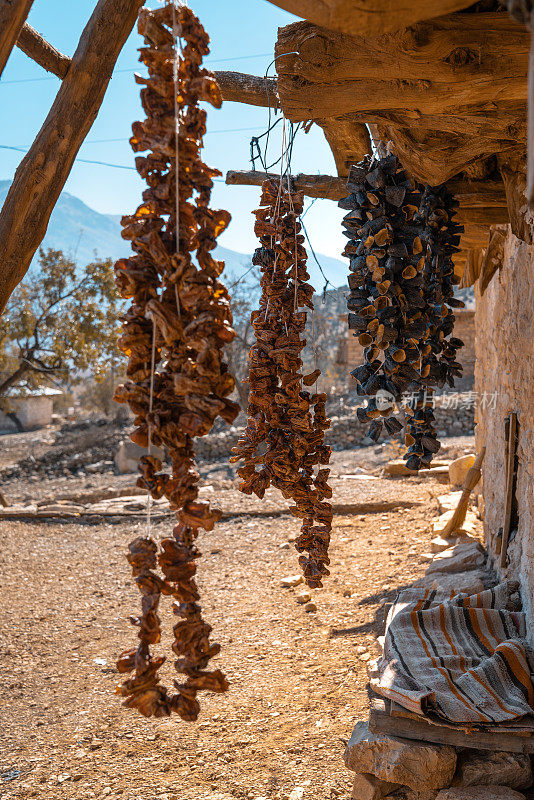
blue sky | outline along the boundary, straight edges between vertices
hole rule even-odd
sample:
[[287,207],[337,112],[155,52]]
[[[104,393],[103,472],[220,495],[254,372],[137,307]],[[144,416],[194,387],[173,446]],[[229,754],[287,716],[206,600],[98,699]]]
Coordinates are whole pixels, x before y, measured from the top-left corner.
[[[264,0],[192,0],[190,4],[211,36],[211,53],[205,64],[214,68],[240,71],[263,75],[272,58],[278,28],[297,19]],[[138,66],[137,46],[142,42],[134,29],[120,56],[100,112],[79,154],[80,158],[133,166],[134,156],[128,143],[132,121],[142,117],[139,101],[139,88],[132,77]],[[46,116],[60,83],[15,48],[3,73],[0,88],[5,121],[0,138],[0,145],[18,147],[29,146]],[[207,163],[222,170],[249,168],[250,136],[264,132],[267,126],[267,109],[226,102],[221,110],[210,110],[204,155]],[[140,202],[143,185],[135,171],[85,164],[77,161],[65,188],[99,212],[119,214],[130,213]],[[71,56],[96,0],[35,0],[28,21],[62,52]],[[250,212],[257,204],[260,189],[251,187],[229,187],[217,182],[213,195],[213,206],[227,208],[233,215],[232,224],[220,240],[225,246],[240,252],[251,252],[256,245]],[[334,202],[318,200],[309,211],[305,221],[314,250],[338,258],[344,244],[340,223],[342,213]],[[300,133],[295,140],[291,171],[335,174],[334,162],[321,130],[314,125],[308,134]],[[0,148],[0,178],[12,178],[23,153]],[[272,162],[280,155],[281,141],[276,132],[272,137],[268,156]],[[148,7],[156,5],[156,0],[149,0]]]

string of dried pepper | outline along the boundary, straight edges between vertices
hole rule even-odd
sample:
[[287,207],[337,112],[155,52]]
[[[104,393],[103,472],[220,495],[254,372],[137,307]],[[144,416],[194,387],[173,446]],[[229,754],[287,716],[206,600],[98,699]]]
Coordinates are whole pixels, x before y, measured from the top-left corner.
[[[128,356],[127,383],[116,390],[115,400],[129,404],[136,418],[132,440],[150,452],[140,460],[138,484],[154,498],[167,497],[179,520],[171,536],[157,544],[148,534],[130,543],[128,559],[142,597],[141,615],[131,620],[138,627],[139,647],[124,652],[117,661],[120,673],[135,672],[119,687],[127,707],[136,708],[145,716],[161,716],[176,712],[185,720],[195,720],[199,712],[198,690],[225,692],[228,683],[220,670],[206,671],[209,660],[221,649],[208,639],[212,628],[203,620],[195,581],[196,559],[201,555],[195,544],[199,529],[211,530],[221,513],[197,498],[199,476],[194,463],[193,437],[208,434],[218,416],[231,424],[240,408],[228,398],[235,385],[223,359],[222,347],[234,338],[228,292],[218,279],[225,265],[210,254],[231,218],[227,211],[213,211],[209,206],[213,177],[221,173],[206,166],[200,158],[207,113],[198,106],[202,100],[220,108],[222,95],[212,75],[201,67],[202,58],[209,53],[207,34],[190,8],[170,4],[154,11],[140,10],[138,29],[146,44],[140,50],[140,60],[148,69],[148,78],[137,77],[146,119],[133,124],[132,149],[149,153],[136,158],[136,168],[148,185],[136,214],[122,218],[123,238],[130,240],[134,255],[116,262],[115,272],[122,297],[131,299],[119,345]],[[175,668],[186,677],[174,682],[175,692],[162,685],[157,673],[165,658],[151,655],[150,646],[160,641],[159,603],[162,594],[174,598],[174,632]],[[150,454],[151,444],[167,448],[172,466],[171,475],[162,471],[162,461]],[[176,54],[176,35],[181,36],[181,57]]]
[[304,553],[299,559],[308,585],[320,588],[329,563],[328,552],[332,522],[332,506],[325,500],[333,495],[328,483],[329,469],[321,467],[315,474],[315,466],[328,464],[332,450],[324,444],[324,432],[329,426],[325,411],[326,394],[305,390],[316,382],[320,374],[319,370],[303,376],[301,352],[307,343],[303,337],[307,316],[306,308],[313,310],[313,291],[306,268],[307,255],[298,219],[303,209],[302,193],[293,192],[280,181],[272,180],[263,183],[260,207],[255,213],[255,232],[262,244],[253,254],[253,263],[261,268],[261,296],[258,310],[250,315],[256,341],[251,349],[248,380],[250,389],[247,426],[234,451],[231,462],[244,461],[237,471],[243,480],[239,487],[242,492],[262,497],[270,484],[280,490],[284,497],[295,501],[290,513],[302,519],[301,533],[296,542],[297,551]]

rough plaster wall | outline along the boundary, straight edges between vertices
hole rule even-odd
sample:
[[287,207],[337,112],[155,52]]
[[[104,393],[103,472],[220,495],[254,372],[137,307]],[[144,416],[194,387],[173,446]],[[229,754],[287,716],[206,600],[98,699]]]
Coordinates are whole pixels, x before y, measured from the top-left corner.
[[[534,646],[534,246],[527,246],[509,233],[506,243],[503,268],[496,273],[482,297],[476,292],[476,360],[475,377],[478,400],[476,439],[477,452],[484,443],[487,449],[483,471],[485,514],[484,522],[486,538],[491,552],[495,554],[496,534],[504,521],[505,463],[504,419],[512,411],[516,411],[520,425],[518,482],[517,489],[519,520],[518,534],[509,545],[508,552],[510,563],[503,574],[520,580],[523,601],[532,623],[529,627],[529,639]],[[484,392],[497,397],[495,408],[488,404],[485,409],[481,407],[480,398]],[[498,566],[498,557],[494,554],[494,561]]]

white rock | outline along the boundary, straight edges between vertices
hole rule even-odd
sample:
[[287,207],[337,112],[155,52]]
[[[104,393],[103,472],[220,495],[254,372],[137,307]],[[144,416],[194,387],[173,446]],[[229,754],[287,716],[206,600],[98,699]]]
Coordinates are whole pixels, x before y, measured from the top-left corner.
[[457,506],[461,496],[462,492],[461,490],[455,491],[437,497],[440,512],[443,513],[447,511],[454,510]]
[[381,780],[401,784],[417,791],[432,791],[450,785],[456,767],[456,753],[453,747],[435,745],[382,736],[376,736],[370,732],[366,722],[358,722],[355,727],[353,733],[345,751],[344,758],[347,768],[359,773],[370,773]]
[[399,788],[398,784],[394,784],[380,780],[373,775],[372,774],[356,774],[354,779],[352,791],[352,800],[379,800]]
[[463,486],[468,472],[475,462],[475,454],[470,454],[461,457],[451,462],[449,466],[449,483],[453,486]]
[[298,594],[297,593],[296,599],[295,597],[297,603],[302,605],[308,603],[311,599],[311,594],[308,592],[304,591]]
[[413,584],[414,587],[433,589],[438,589],[448,594],[452,591],[455,593],[475,594],[484,590],[484,579],[486,575],[483,571],[477,569],[458,574],[439,573],[432,573],[427,575]]
[[[437,519],[432,520],[432,530],[435,536],[440,535],[454,514],[454,509],[441,514]],[[465,533],[473,533],[475,529],[475,525],[477,520],[476,515],[468,509],[465,520],[458,528]]]
[[435,800],[526,800],[524,795],[508,787],[502,786],[475,786],[473,787],[454,787],[444,789],[438,793]]
[[383,470],[383,475],[393,477],[406,476],[413,475],[417,474],[417,471],[407,469],[406,465],[404,460],[396,460],[388,462],[384,467]]
[[474,786],[485,786],[495,784],[506,786],[515,789],[524,789],[530,787],[533,781],[533,775],[530,757],[526,755],[502,751],[488,752],[473,751],[460,759],[454,781],[455,785],[463,787]]
[[281,579],[280,584],[283,588],[292,588],[303,583],[304,579],[301,574],[296,574],[298,575],[293,575],[287,576]]
[[430,549],[432,553],[439,553],[452,547],[461,542],[470,541],[474,541],[474,537],[471,536],[462,532],[462,535],[458,535],[458,531],[455,531],[455,535],[444,539],[442,536],[438,536],[432,539],[430,545]]
[[458,573],[473,570],[482,567],[485,562],[485,554],[480,544],[475,540],[471,542],[460,543],[449,549],[436,554],[432,562],[427,569],[426,574],[437,573]]

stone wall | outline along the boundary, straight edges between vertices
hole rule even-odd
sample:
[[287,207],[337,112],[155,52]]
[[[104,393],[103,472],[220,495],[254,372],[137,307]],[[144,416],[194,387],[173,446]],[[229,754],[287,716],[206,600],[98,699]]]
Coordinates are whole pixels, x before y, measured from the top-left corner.
[[[474,411],[473,398],[470,393],[456,395],[448,400],[449,407],[438,406],[435,411],[438,435],[442,438],[448,435],[468,435],[473,433],[474,425]],[[367,438],[366,433],[368,427],[359,423],[356,417],[356,407],[349,412],[331,416],[331,427],[326,433],[326,442],[335,450],[350,449],[357,446],[376,444]],[[227,457],[244,429],[242,426],[233,427],[198,439],[195,443],[195,451],[199,457],[209,461]],[[379,441],[385,441],[387,437],[381,437]]]
[[[524,607],[532,622],[534,611],[534,310],[534,247],[526,245],[509,233],[505,247],[504,265],[494,276],[482,297],[477,293],[476,332],[476,386],[478,398],[487,397],[486,404],[479,403],[477,410],[476,445],[478,451],[484,444],[487,449],[483,468],[485,531],[489,549],[496,563],[498,559],[496,554],[499,528],[503,526],[505,499],[505,418],[512,411],[517,412],[520,429],[518,448],[519,461],[517,487],[519,524],[517,533],[508,546],[509,566],[502,571],[520,580]],[[534,626],[528,625],[531,644],[534,644]]]

